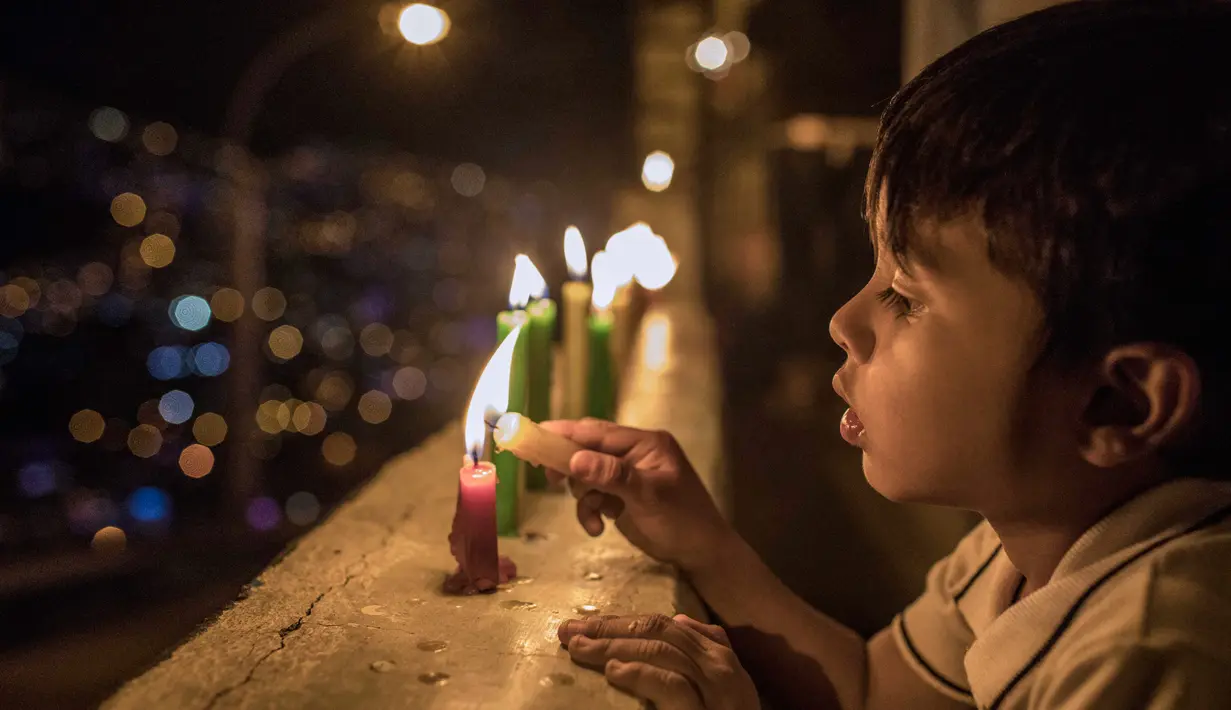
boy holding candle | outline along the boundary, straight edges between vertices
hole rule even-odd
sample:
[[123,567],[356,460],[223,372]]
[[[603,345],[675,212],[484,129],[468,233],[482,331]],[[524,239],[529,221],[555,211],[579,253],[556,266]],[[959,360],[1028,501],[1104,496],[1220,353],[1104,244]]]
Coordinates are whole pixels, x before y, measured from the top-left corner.
[[1231,708],[1231,474],[1227,469],[1228,344],[1221,329],[1231,315],[1231,302],[1219,287],[1231,262],[1231,97],[1220,76],[1231,64],[1231,3],[1123,0],[1065,4],[988,31],[943,57],[900,91],[885,111],[868,181],[868,210],[877,261],[869,283],[831,319],[830,333],[847,354],[833,386],[851,406],[839,425],[843,438],[863,451],[863,475],[886,498],[974,509],[986,519],[929,572],[921,597],[868,642],[794,596],[724,521],[671,436],[590,420],[547,424],[585,448],[568,465],[584,527],[596,535],[606,514],[639,548],[678,565],[722,621],[726,630],[679,616],[574,620],[561,625],[560,638],[576,661],[604,669],[611,683],[654,701],[659,708],[757,708],[757,690],[791,708]]

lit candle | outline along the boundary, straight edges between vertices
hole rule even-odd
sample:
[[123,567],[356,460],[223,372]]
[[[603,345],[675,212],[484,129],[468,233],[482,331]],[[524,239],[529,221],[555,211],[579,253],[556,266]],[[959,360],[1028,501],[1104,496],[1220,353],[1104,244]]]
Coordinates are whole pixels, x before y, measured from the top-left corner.
[[496,466],[483,459],[488,426],[506,412],[509,402],[509,385],[512,363],[521,332],[518,325],[504,338],[481,375],[467,409],[464,423],[466,452],[459,474],[458,500],[449,540],[451,552],[459,564],[458,570],[446,579],[444,590],[453,593],[489,592],[516,575],[516,569],[511,561],[498,555],[497,530],[498,474]]
[[529,463],[568,473],[571,456],[583,448],[566,437],[546,430],[527,417],[514,413],[508,413],[497,419],[493,434],[493,442],[498,450],[507,450]]
[[[498,454],[493,457],[497,473],[497,528],[500,535],[517,536],[519,528],[521,490],[525,483],[521,463],[516,457],[509,454]],[[525,310],[530,294],[536,288],[533,276],[522,262],[515,262],[515,268],[509,296],[510,309],[497,315],[497,339],[503,343],[511,332],[517,328],[527,326],[529,318]],[[528,378],[527,339],[522,338],[515,341],[512,347],[506,411],[527,413]]]
[[589,338],[587,326],[587,317],[590,307],[592,292],[590,284],[585,281],[587,273],[587,255],[583,238],[577,227],[568,227],[564,237],[564,251],[570,279],[562,288],[563,328],[562,336],[564,360],[563,366],[564,376],[561,417],[567,419],[578,419],[586,414],[586,385],[589,364]]
[[638,325],[634,301],[637,287],[633,279],[641,245],[652,233],[651,228],[643,222],[639,222],[611,236],[605,250],[610,256],[612,275],[616,287],[610,308],[612,321],[611,349],[617,371],[622,370],[632,349],[632,339]]
[[[532,420],[542,421],[550,418],[552,384],[552,345],[557,314],[556,302],[548,297],[548,288],[545,280],[527,255],[517,255],[518,268],[524,267],[530,274],[534,284],[530,294],[530,302],[526,309],[529,322],[527,349],[529,395],[526,411]],[[533,464],[526,472],[526,488],[540,490],[547,488],[547,482],[543,469]]]
[[587,416],[610,420],[615,416],[616,371],[613,361],[611,345],[611,335],[613,328],[612,302],[615,296],[617,287],[616,274],[617,265],[612,262],[612,257],[604,251],[599,251],[594,256],[591,267],[593,290],[591,300],[593,308],[588,324],[589,340],[589,365],[587,385]]

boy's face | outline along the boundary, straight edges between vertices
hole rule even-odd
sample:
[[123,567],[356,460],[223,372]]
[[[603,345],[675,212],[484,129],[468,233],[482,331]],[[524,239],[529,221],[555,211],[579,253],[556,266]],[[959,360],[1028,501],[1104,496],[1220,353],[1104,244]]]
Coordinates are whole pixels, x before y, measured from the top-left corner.
[[965,219],[939,224],[922,224],[911,240],[921,258],[912,259],[908,276],[886,248],[879,248],[876,268],[868,284],[832,317],[830,334],[848,355],[833,383],[864,426],[855,443],[862,449],[864,475],[876,490],[892,500],[926,502],[987,512],[1026,501],[1039,479],[1025,474],[1063,458],[1079,413],[1059,382],[1029,370],[1037,357],[1043,320],[1042,308],[1027,284],[996,271],[987,257],[987,239],[976,221]]

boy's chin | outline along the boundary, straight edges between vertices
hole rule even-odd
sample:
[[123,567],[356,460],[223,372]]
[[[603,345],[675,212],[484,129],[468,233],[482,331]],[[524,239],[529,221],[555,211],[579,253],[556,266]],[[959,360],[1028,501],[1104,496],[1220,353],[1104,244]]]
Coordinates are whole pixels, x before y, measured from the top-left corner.
[[880,496],[897,503],[917,503],[947,506],[953,506],[958,504],[943,493],[942,487],[931,481],[928,476],[894,467],[885,467],[870,459],[865,451],[862,461],[862,467],[866,481]]

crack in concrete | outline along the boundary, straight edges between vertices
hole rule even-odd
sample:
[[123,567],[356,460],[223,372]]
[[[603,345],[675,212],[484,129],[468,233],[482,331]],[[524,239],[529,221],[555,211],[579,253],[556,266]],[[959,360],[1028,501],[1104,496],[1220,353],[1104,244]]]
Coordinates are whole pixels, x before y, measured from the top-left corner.
[[[346,586],[364,569],[368,556],[384,549],[392,540],[398,529],[411,515],[413,508],[406,511],[395,523],[387,524],[387,532],[375,547],[362,554],[356,562],[349,566],[345,577],[340,585],[331,586],[317,596],[303,613],[295,621],[279,630],[279,645],[261,656],[249,670],[243,680],[214,694],[203,710],[212,710],[219,701],[252,681],[258,668],[274,654],[285,649],[288,637],[300,629],[307,618],[311,616],[317,604],[328,594],[337,588]],[[319,624],[323,626],[332,626],[328,624]]]

